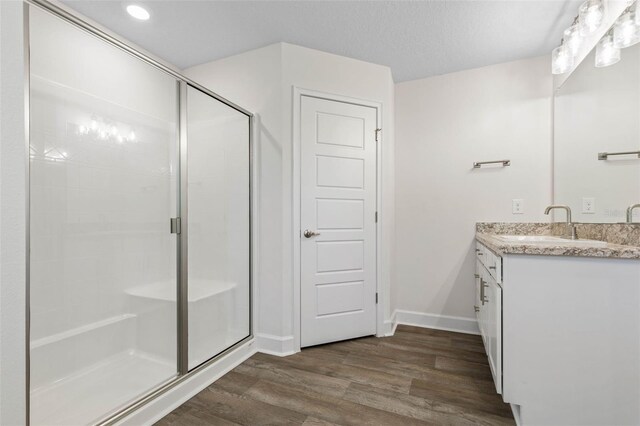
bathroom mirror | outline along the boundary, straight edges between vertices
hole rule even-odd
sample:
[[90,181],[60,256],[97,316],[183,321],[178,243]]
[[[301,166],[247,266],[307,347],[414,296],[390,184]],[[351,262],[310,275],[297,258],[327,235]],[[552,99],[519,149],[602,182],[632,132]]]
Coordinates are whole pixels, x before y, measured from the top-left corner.
[[[570,205],[575,222],[609,223],[624,222],[626,218],[626,210],[631,204],[640,203],[640,141],[640,43],[620,49],[620,61],[608,66],[596,67],[596,55],[600,61],[603,57],[594,49],[580,64],[561,87],[556,90],[554,100],[554,203]],[[640,223],[640,209],[636,209],[633,220]]]

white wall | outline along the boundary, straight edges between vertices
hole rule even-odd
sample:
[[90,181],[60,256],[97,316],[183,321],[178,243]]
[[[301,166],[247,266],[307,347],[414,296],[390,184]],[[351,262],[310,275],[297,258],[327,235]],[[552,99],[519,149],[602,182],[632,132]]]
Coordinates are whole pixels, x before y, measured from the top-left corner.
[[[396,224],[395,273],[393,292],[393,307],[400,311],[413,311],[432,316],[418,315],[415,319],[438,325],[446,325],[446,317],[438,324],[438,318],[451,316],[474,319],[474,224],[480,221],[508,221],[512,222],[547,221],[542,211],[551,201],[551,113],[552,78],[548,56],[501,64],[397,84],[395,93],[396,119]],[[472,169],[473,161],[511,159],[511,167]],[[512,215],[512,199],[523,199],[525,211],[522,215]]]
[[25,313],[26,252],[25,248],[26,210],[26,166],[27,162],[24,129],[24,60],[23,37],[23,3],[19,1],[0,1],[0,229],[0,371],[2,376],[0,382],[0,425],[20,425],[26,422],[26,354]]
[[[382,171],[383,211],[381,215],[383,256],[382,275],[383,298],[388,304],[391,278],[391,258],[393,221],[393,85],[390,70],[385,67],[284,43],[280,43],[184,70],[186,75],[257,114],[258,135],[256,144],[260,199],[257,213],[259,218],[259,270],[257,274],[258,286],[258,335],[281,342],[281,350],[293,347],[293,240],[292,224],[293,152],[292,121],[293,87],[313,90],[379,102],[383,103],[383,158]],[[386,306],[386,317],[390,317],[390,307]]]

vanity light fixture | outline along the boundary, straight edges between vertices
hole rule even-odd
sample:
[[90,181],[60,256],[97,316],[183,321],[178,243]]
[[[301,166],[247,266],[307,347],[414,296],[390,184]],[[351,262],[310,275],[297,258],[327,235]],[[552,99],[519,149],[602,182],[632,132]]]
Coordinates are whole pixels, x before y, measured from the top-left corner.
[[591,34],[597,30],[602,25],[604,14],[604,6],[602,0],[587,0],[580,6],[578,15],[579,17],[581,35],[585,36]]
[[612,65],[620,61],[621,56],[620,49],[614,46],[613,35],[610,30],[598,43],[596,47],[595,60],[595,67],[604,67]]
[[567,47],[572,55],[576,56],[582,44],[582,36],[580,30],[580,23],[578,17],[576,17],[572,25],[564,31],[564,43]]
[[603,0],[586,0],[580,7],[577,15],[574,19],[570,27],[565,30],[563,34],[563,38],[559,47],[555,48],[552,53],[552,74],[563,74],[570,71],[574,67],[575,59],[582,45],[583,37],[596,31],[602,25],[604,14],[604,7]]
[[563,40],[560,46],[556,48],[552,51],[552,74],[563,74],[569,71],[572,67],[574,63],[574,56]]
[[640,42],[640,27],[636,22],[636,4],[626,9],[624,13],[619,17],[614,25],[614,31],[613,36],[614,46],[618,48],[624,48],[629,47],[639,42]]
[[126,7],[126,9],[127,13],[131,16],[139,20],[145,21],[149,19],[150,18],[150,14],[149,13],[146,9],[139,5],[135,4],[131,4]]

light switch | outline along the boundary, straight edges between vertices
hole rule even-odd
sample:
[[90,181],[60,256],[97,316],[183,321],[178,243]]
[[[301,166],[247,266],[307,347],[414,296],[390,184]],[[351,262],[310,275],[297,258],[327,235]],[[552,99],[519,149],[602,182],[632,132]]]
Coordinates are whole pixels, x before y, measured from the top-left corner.
[[595,198],[588,197],[584,197],[582,200],[582,213],[585,214],[595,214]]
[[512,214],[524,214],[524,200],[522,199],[512,199]]

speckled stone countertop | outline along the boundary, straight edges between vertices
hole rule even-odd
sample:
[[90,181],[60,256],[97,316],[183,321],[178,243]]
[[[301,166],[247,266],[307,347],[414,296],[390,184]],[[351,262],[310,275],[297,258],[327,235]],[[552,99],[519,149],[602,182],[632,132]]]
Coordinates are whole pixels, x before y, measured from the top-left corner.
[[607,258],[640,259],[640,224],[576,224],[578,239],[598,240],[607,242],[606,246],[598,245],[573,245],[569,243],[558,245],[551,243],[533,243],[511,242],[500,239],[499,235],[540,235],[561,236],[566,228],[563,223],[477,223],[476,228],[476,240],[485,245],[490,249],[500,255],[511,254],[590,257]]

